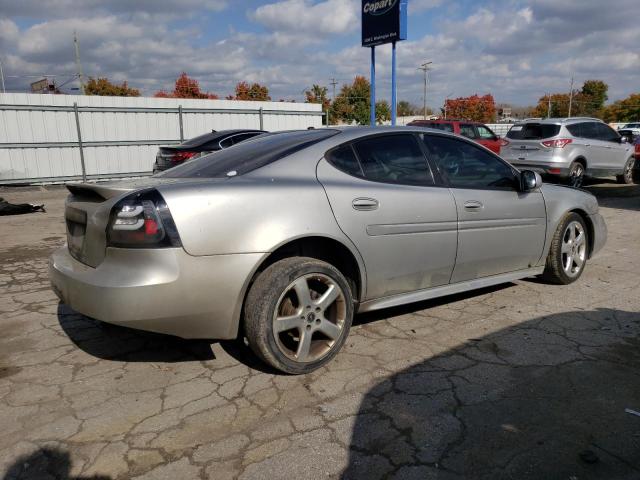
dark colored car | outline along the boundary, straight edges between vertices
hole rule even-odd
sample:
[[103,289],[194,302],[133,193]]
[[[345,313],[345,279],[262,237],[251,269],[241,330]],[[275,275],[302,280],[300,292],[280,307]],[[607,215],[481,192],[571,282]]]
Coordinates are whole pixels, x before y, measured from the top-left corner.
[[241,142],[262,134],[267,132],[260,130],[237,129],[231,130],[215,131],[190,139],[177,146],[161,147],[157,154],[153,169],[154,174],[168,169],[181,164],[187,160],[194,159],[212,152],[224,149]]
[[499,137],[488,127],[484,123],[470,121],[450,119],[440,119],[436,120],[415,120],[409,123],[408,126],[417,126],[433,128],[456,134],[461,135],[473,140],[499,155],[502,143]]

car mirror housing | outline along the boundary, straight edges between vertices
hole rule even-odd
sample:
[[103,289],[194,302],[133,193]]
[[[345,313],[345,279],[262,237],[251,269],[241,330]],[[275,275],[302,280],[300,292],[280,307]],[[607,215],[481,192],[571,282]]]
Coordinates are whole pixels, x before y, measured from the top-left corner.
[[620,137],[620,142],[621,144],[625,144],[629,142],[628,141],[627,137],[623,136]]
[[521,191],[526,192],[534,191],[542,185],[542,180],[541,176],[537,173],[529,170],[522,170],[520,177],[520,183]]

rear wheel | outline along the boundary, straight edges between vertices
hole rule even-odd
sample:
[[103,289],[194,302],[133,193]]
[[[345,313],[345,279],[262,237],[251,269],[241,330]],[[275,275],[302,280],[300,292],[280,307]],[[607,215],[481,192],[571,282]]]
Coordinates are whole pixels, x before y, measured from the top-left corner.
[[573,161],[569,169],[569,175],[567,181],[569,185],[576,188],[580,188],[583,184],[584,181],[585,169],[584,165],[581,162]]
[[617,182],[621,184],[634,184],[634,173],[635,159],[632,157],[627,161],[623,170],[622,174],[616,176]]
[[575,213],[568,213],[560,223],[552,239],[550,250],[547,259],[543,278],[551,283],[562,284],[569,284],[575,282],[582,274],[587,261],[588,251],[588,231],[585,223],[581,216]]
[[245,331],[249,345],[258,357],[273,367],[286,373],[297,374],[309,373],[326,364],[338,353],[347,337],[352,321],[354,309],[351,290],[345,277],[332,265],[315,259],[303,257],[293,257],[276,262],[260,273],[250,290],[245,303]]

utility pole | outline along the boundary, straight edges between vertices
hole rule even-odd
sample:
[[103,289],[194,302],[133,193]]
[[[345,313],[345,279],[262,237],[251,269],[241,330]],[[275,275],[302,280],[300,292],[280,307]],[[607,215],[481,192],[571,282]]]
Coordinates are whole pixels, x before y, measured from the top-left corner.
[[427,76],[429,69],[429,65],[433,63],[434,62],[429,61],[421,65],[418,69],[423,71],[424,73],[424,81],[423,104],[423,115],[425,120],[426,120],[427,114],[427,104],[426,100],[427,88]]
[[0,59],[0,79],[3,93],[6,93],[4,78],[3,70],[2,66],[2,62]]
[[573,88],[574,82],[574,78],[572,75],[571,80],[570,95],[569,99],[568,116],[569,117],[571,117],[572,109]]
[[85,95],[84,77],[83,74],[80,59],[79,43],[77,34],[74,30],[74,35],[75,57],[75,61],[77,70],[77,74],[80,82],[80,90],[82,95]]
[[551,95],[552,94],[548,93],[548,114],[547,118],[550,118],[551,116]]
[[331,78],[330,86],[331,84],[333,88],[333,99],[332,99],[335,103],[336,93],[336,86],[338,83],[335,78]]

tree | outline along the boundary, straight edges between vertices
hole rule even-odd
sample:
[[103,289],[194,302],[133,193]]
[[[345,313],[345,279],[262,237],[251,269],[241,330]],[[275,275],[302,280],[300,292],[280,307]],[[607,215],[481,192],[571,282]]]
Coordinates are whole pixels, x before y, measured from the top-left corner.
[[140,96],[139,90],[134,88],[130,88],[125,80],[122,84],[111,83],[107,78],[97,78],[90,77],[89,80],[85,86],[85,95],[108,96],[113,96],[136,97]]
[[493,97],[490,93],[483,96],[475,95],[468,97],[462,97],[454,99],[446,99],[444,108],[447,113],[447,117],[464,119],[486,123],[491,123],[495,120],[496,114],[495,102]]
[[407,101],[403,100],[398,102],[397,107],[397,116],[413,116],[418,115],[421,113],[419,108]]
[[376,123],[380,124],[386,121],[389,121],[391,117],[391,109],[390,104],[385,100],[376,102]]
[[[602,81],[598,80],[586,80],[580,90],[574,90],[571,98],[571,93],[553,93],[550,95],[551,103],[550,117],[567,117],[569,114],[569,106],[571,103],[571,116],[590,116],[602,118],[604,105],[605,102],[608,98],[608,85]],[[540,98],[537,105],[531,114],[536,117],[545,117],[549,116],[549,95],[547,94]]]
[[201,91],[198,81],[189,77],[185,72],[182,72],[180,76],[176,80],[173,92],[159,91],[154,94],[154,97],[161,98],[177,98],[200,99],[219,99],[217,95],[206,92],[207,93]]
[[[330,99],[327,97],[328,91],[327,87],[324,87],[313,83],[312,89],[305,91],[306,103],[310,103],[321,104],[323,112],[329,112],[329,110],[331,103]],[[323,118],[323,124],[327,125],[327,117],[326,114]]]
[[230,100],[255,101],[270,101],[269,91],[267,87],[257,83],[249,84],[248,82],[242,81],[237,84],[235,88],[235,96],[230,96],[226,98]]
[[624,122],[637,121],[640,117],[640,93],[635,93],[624,99],[617,101],[603,109],[603,119],[608,122]]
[[368,125],[370,122],[370,109],[369,105],[370,99],[370,82],[364,77],[360,76],[356,76],[352,84],[344,84],[341,88],[340,92],[331,106],[331,118],[348,123],[356,123],[362,125]]

